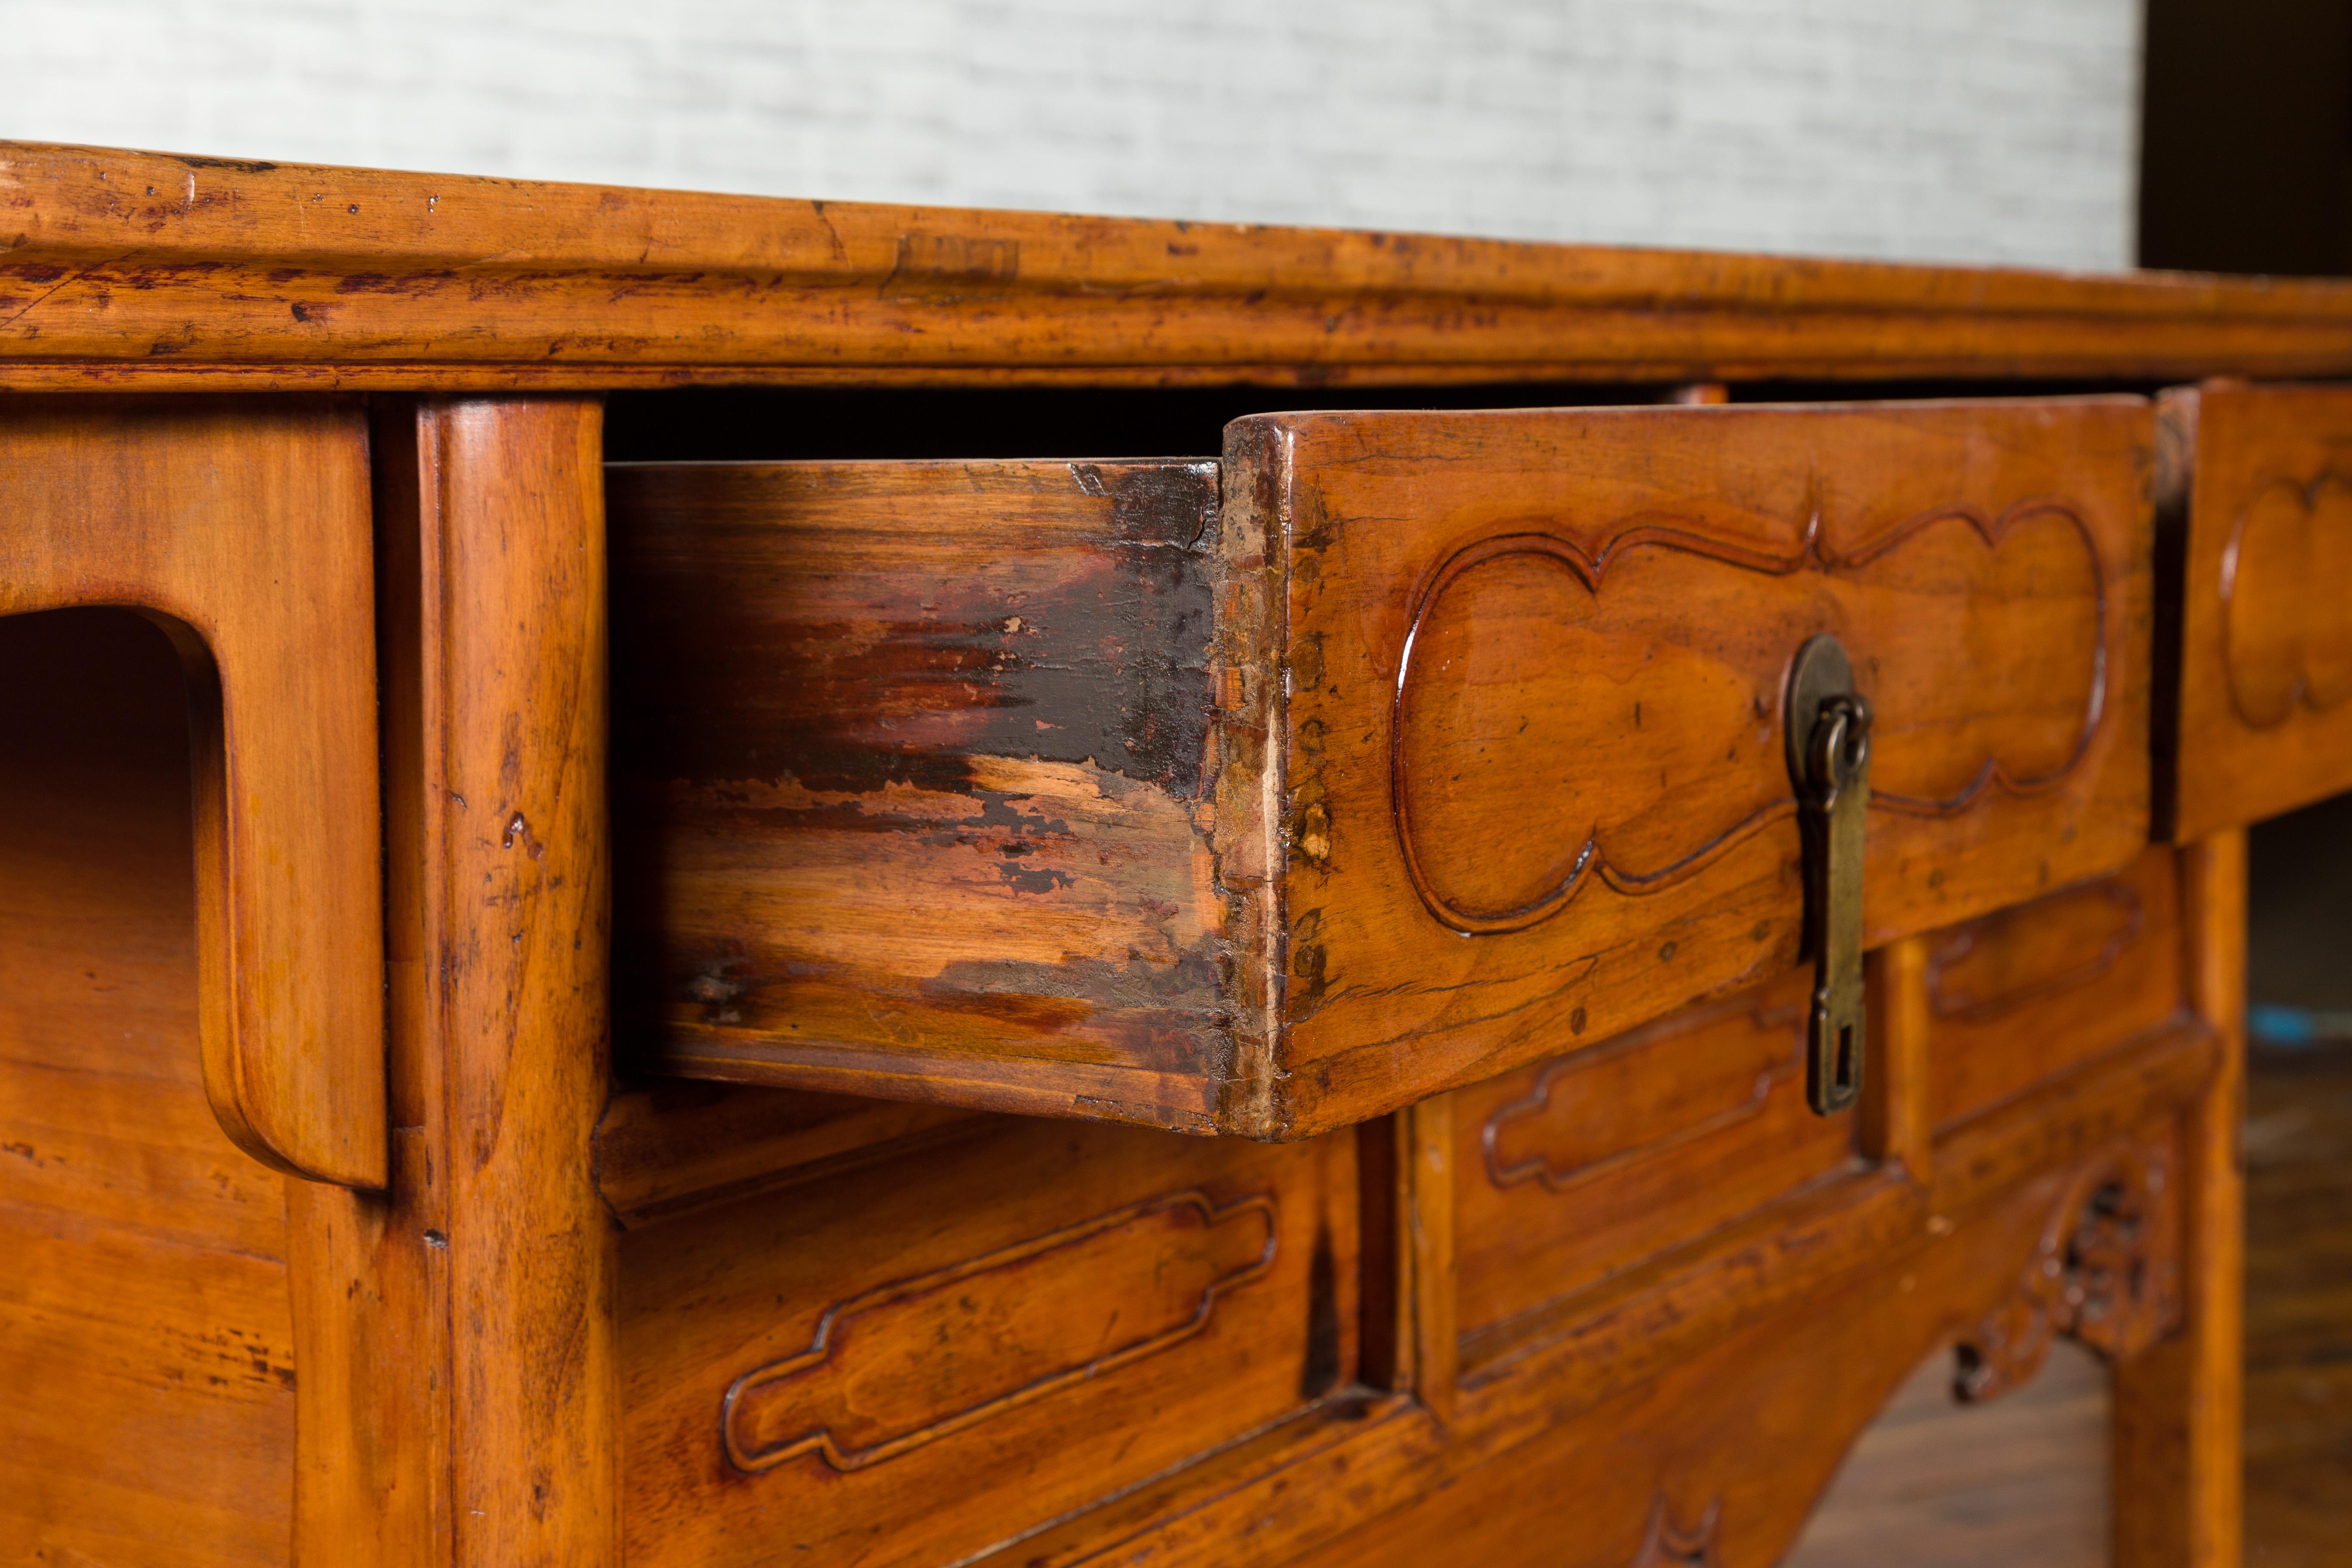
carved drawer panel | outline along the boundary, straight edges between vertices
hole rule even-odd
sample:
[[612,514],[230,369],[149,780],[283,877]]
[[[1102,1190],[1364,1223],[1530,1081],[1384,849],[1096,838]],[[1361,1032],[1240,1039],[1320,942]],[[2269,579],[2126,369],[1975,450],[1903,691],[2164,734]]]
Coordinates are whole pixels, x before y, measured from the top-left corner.
[[2214,385],[2168,399],[2168,424],[2184,455],[2193,451],[2181,609],[2175,837],[2182,841],[2285,811],[2352,787],[2352,388]]
[[1557,1059],[1457,1092],[1454,1103],[1457,1322],[1467,1337],[1600,1281],[1754,1210],[1853,1158],[1854,1116],[1815,1117],[1805,1097],[1807,970]]
[[1803,902],[1782,710],[1792,657],[1816,633],[1839,637],[1875,718],[1862,911],[1868,943],[1954,921],[2125,864],[2147,839],[2149,405],[2114,398],[1961,404],[1262,416],[1230,426],[1223,462],[616,466],[613,472],[619,1008],[637,1059],[671,1073],[1282,1138],[1339,1127],[1764,980],[1796,963]]
[[1930,1116],[1939,1127],[1990,1107],[2164,1023],[2184,1006],[2182,937],[2175,855],[2168,847],[2151,847],[2123,875],[2083,884],[1951,929],[1931,938],[1927,970]]
[[1354,1378],[1358,1325],[1354,1142],[1345,1137],[1285,1146],[1179,1139],[1136,1130],[990,1119],[961,1138],[869,1168],[679,1216],[625,1235],[623,1246],[624,1486],[630,1562],[710,1564],[785,1562],[946,1563],[1033,1528],[1293,1411]]

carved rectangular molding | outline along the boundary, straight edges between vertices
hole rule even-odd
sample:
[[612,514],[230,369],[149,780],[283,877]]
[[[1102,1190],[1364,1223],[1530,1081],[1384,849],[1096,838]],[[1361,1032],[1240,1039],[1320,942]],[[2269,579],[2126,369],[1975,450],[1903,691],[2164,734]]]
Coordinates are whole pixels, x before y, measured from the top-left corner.
[[2091,984],[2108,972],[2142,934],[2147,915],[2137,888],[2120,879],[2095,882],[1998,912],[1943,936],[1929,953],[1927,981],[1930,1010],[1937,1016],[1978,1025],[2011,1015],[2038,1001]]
[[737,1376],[724,1397],[720,1424],[728,1458],[737,1469],[755,1473],[814,1453],[837,1471],[854,1471],[887,1460],[1173,1346],[1203,1331],[1222,1296],[1263,1276],[1274,1260],[1277,1238],[1273,1198],[1258,1195],[1220,1207],[1196,1190],[1150,1199],[943,1269],[883,1286],[826,1309],[806,1351]]
[[1759,1115],[1773,1092],[1804,1079],[1805,1014],[1802,1003],[1769,994],[1701,1008],[1548,1065],[1528,1093],[1494,1110],[1480,1129],[1486,1176],[1498,1189],[1532,1182],[1555,1194],[1567,1193],[1628,1163],[1705,1138]]

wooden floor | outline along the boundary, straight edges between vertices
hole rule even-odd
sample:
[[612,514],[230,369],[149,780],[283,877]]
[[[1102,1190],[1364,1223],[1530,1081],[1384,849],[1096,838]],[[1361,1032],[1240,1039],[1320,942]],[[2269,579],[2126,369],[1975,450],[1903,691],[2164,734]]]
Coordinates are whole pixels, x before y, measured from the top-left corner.
[[[2251,1061],[2246,1152],[2249,1184],[2246,1421],[2248,1568],[2338,1568],[2352,1562],[2352,1044],[2295,1051],[2255,1049]],[[1949,1352],[1931,1356],[1862,1438],[1785,1568],[1853,1568],[1896,1560],[1934,1568],[2090,1568],[2106,1563],[2108,1379],[2089,1353],[2062,1343],[2041,1377],[2008,1398],[1979,1408],[1951,1402]]]
[[2251,1568],[2312,1568],[2352,1563],[2352,1045],[2296,1051],[2255,1050],[2251,1064],[2246,1152],[2249,1191],[2247,1339],[2247,1560]]
[[1953,1356],[1947,1349],[1929,1356],[1860,1440],[1783,1568],[1881,1568],[1895,1561],[1917,1568],[2100,1568],[2109,1561],[2107,1472],[2112,1396],[2110,1375],[2094,1353],[2062,1341],[2034,1380],[2003,1398],[1980,1405],[1959,1405],[1952,1400]]

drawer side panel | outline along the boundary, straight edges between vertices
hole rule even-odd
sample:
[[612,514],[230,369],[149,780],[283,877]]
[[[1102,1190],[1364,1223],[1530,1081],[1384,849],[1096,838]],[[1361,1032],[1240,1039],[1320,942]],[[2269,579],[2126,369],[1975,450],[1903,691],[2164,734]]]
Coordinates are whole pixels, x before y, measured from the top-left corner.
[[1230,1068],[1225,994],[1232,945],[1206,827],[1212,549],[1217,493],[1214,462],[614,465],[609,478],[614,589],[616,980],[625,1052],[655,1069],[1050,1114],[1077,1114],[1206,1131]]

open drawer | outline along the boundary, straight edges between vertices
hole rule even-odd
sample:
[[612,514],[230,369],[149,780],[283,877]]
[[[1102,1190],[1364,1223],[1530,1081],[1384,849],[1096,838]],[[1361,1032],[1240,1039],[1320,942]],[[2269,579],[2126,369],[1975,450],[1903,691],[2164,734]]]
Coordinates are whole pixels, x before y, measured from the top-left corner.
[[1806,898],[1783,709],[1792,658],[1816,633],[1838,637],[1875,724],[1860,908],[1864,943],[1948,924],[2124,865],[2147,840],[2151,407],[2134,397],[2006,402],[1264,416],[1230,426],[1223,461],[616,465],[608,471],[614,558],[617,996],[625,1059],[649,1070],[1286,1139],[1348,1124],[1784,972],[1798,958]]

